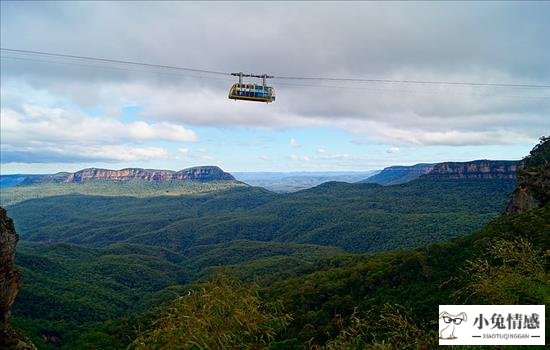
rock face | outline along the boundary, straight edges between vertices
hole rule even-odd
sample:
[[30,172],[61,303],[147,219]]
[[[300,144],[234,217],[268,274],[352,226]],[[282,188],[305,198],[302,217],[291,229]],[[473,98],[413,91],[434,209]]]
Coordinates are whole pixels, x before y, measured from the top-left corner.
[[421,176],[430,172],[433,168],[435,164],[426,164],[422,163],[411,166],[393,166],[385,168],[379,173],[364,180],[359,183],[377,183],[383,185],[392,185],[404,183],[411,181]]
[[20,289],[21,275],[14,267],[14,260],[16,245],[18,241],[18,236],[15,231],[13,222],[7,215],[5,209],[0,207],[0,310],[1,318],[0,323],[0,349],[35,349],[34,345],[13,329],[10,324],[11,311],[11,307]]
[[172,179],[172,175],[174,172],[166,170],[151,170],[136,168],[130,168],[118,170],[114,170],[93,168],[87,168],[68,175],[64,182],[75,183],[79,183],[91,180],[100,180],[123,181],[138,179],[150,181],[167,181]]
[[82,183],[91,180],[125,181],[134,180],[154,181],[187,180],[203,181],[204,182],[211,181],[236,180],[231,174],[225,172],[217,166],[201,166],[184,169],[179,171],[134,168],[129,168],[118,170],[91,168],[81,170],[74,173],[59,173],[52,175],[42,175],[30,176],[20,184],[24,185],[51,182],[58,183]]
[[436,164],[428,174],[422,176],[423,179],[515,179],[518,162],[513,161],[475,160],[477,161],[461,162],[446,162]]
[[531,151],[529,155],[520,162],[517,173],[517,186],[506,209],[507,213],[516,213],[523,212],[548,205],[550,202],[550,137],[543,137],[538,145]]
[[20,274],[14,267],[14,258],[16,246],[18,240],[18,236],[15,231],[12,220],[7,215],[5,209],[0,207],[0,304],[1,322],[5,325],[9,324],[11,307],[20,288]]
[[181,170],[173,174],[172,179],[185,180],[213,181],[218,180],[236,180],[231,174],[225,172],[218,167],[214,166],[203,166],[201,167],[195,167]]

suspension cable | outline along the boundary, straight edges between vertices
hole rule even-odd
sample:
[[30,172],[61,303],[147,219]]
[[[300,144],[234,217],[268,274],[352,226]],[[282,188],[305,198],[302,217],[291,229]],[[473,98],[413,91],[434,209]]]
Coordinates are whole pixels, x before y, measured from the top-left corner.
[[[265,76],[277,80],[321,81],[340,82],[365,83],[387,83],[402,84],[435,85],[465,86],[484,87],[530,88],[545,89],[550,88],[550,84],[527,84],[505,83],[487,83],[454,81],[434,81],[412,80],[375,79],[353,78],[318,77],[283,76]],[[71,59],[91,61],[106,63],[113,63],[164,69],[226,76],[230,76],[233,74],[228,72],[177,66],[165,65],[134,61],[104,58],[78,55],[73,55],[39,51],[4,48],[0,48],[0,51],[14,54]],[[15,57],[5,57],[9,59]],[[247,76],[257,76],[251,74]],[[56,62],[60,64],[65,62]]]

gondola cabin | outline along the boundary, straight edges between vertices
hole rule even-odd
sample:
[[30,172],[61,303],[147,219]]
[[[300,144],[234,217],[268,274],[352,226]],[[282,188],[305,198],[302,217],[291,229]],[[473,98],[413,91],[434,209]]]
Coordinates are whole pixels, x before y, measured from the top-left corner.
[[[238,83],[233,84],[229,92],[228,98],[235,100],[243,100],[269,103],[275,101],[275,93],[274,88],[266,85],[266,78],[272,78],[272,76],[264,75],[245,74],[241,72],[239,73],[232,73],[232,75],[240,77]],[[243,81],[243,77],[253,77],[262,78],[262,84],[244,83]]]
[[243,84],[235,83],[231,88],[229,94],[229,99],[240,100],[245,100],[263,102],[269,103],[275,101],[275,93],[273,88],[268,86],[264,86],[255,84]]

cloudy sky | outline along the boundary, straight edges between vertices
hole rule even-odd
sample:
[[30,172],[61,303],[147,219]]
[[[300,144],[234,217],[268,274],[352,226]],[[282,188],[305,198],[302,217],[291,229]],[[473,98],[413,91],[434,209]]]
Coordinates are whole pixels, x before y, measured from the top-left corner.
[[[494,159],[519,159],[528,152],[540,136],[550,134],[550,88],[541,88],[301,80],[271,79],[278,99],[271,104],[227,100],[231,77],[146,67],[16,54],[3,51],[1,63],[1,173],[47,173],[64,170],[72,171],[91,166],[112,168],[133,167],[177,169],[214,163],[229,171],[368,170],[391,165],[451,160]],[[239,71],[271,74],[277,77],[322,77],[550,85],[550,2],[414,3],[332,2],[205,2],[136,2],[1,2],[1,48],[41,51],[230,72]]]

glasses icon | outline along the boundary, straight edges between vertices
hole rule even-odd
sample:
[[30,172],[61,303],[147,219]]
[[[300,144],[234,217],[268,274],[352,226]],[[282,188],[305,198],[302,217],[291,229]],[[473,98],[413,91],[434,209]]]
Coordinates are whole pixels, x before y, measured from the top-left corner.
[[456,325],[460,325],[463,320],[464,319],[457,317],[458,318],[453,318],[446,316],[444,316],[442,317],[444,322],[450,324],[451,322],[455,324]]

